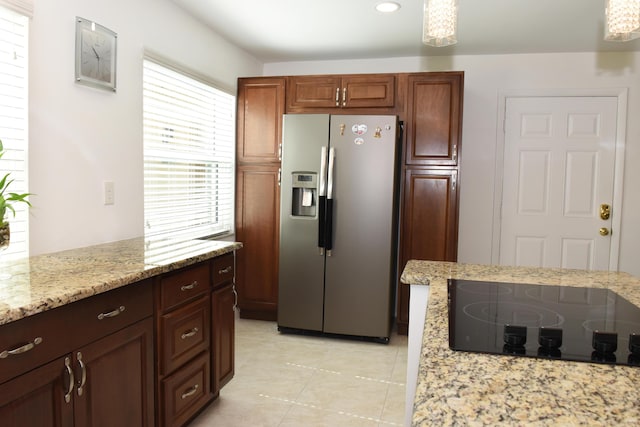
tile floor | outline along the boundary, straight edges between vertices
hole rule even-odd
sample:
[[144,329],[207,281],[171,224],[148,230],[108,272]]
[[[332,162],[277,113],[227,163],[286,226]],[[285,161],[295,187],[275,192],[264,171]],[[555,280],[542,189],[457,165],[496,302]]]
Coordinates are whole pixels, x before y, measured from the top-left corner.
[[393,334],[388,345],[341,339],[280,334],[275,323],[236,318],[236,347],[235,376],[220,393],[220,397],[191,423],[191,427],[228,427],[249,426],[256,427],[341,426],[376,427],[403,426],[404,412],[407,348],[407,337]]

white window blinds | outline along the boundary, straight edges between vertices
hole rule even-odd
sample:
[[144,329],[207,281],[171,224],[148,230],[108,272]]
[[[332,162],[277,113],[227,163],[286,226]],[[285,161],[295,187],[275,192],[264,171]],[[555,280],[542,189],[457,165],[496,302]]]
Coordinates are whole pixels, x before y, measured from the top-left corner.
[[221,235],[233,232],[234,179],[235,127],[235,97],[199,80],[145,58],[143,76],[144,175],[144,204],[145,238],[188,238]]
[[[28,193],[27,170],[27,124],[28,110],[27,106],[28,92],[28,17],[3,7],[0,3],[0,136],[5,152],[4,156],[0,160],[0,180],[8,173],[11,174],[9,180],[13,180],[6,192],[21,193]],[[1,254],[2,259],[12,259],[28,256],[28,206],[23,203],[14,203],[16,213],[15,218],[9,210],[6,214],[11,227],[10,244]]]
[[29,18],[33,16],[34,4],[33,6],[34,0],[0,0],[0,7],[4,6],[8,9],[10,9],[19,14]]

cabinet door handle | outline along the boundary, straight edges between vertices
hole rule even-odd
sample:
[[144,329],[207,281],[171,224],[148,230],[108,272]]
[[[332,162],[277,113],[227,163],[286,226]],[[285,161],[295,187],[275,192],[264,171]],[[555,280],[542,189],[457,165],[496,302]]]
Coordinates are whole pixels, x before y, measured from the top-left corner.
[[180,398],[185,399],[195,394],[197,391],[200,385],[196,384],[182,394]]
[[220,275],[225,274],[231,272],[233,267],[231,266],[229,266],[225,268],[218,271],[218,275],[219,273]]
[[9,350],[5,350],[0,353],[0,358],[3,359],[9,356],[17,355],[28,352],[34,348],[34,347],[39,344],[44,340],[40,337],[36,337],[33,341],[21,346],[14,349]]
[[343,88],[342,101],[342,105],[343,107],[346,106],[346,101],[347,87]]
[[181,339],[185,340],[183,339],[189,338],[195,336],[198,331],[198,328],[196,327],[186,332],[185,332],[181,335]]
[[81,370],[80,378],[79,383],[77,388],[77,392],[78,396],[82,396],[83,392],[83,388],[86,383],[86,366],[83,361],[82,358],[82,353],[78,352],[76,356],[79,365]]
[[125,306],[120,306],[120,307],[111,311],[101,313],[97,316],[98,320],[102,320],[106,318],[112,318],[117,316],[124,311],[125,311]]
[[67,373],[69,377],[69,384],[67,390],[68,391],[64,394],[64,398],[66,403],[70,403],[71,399],[71,394],[72,394],[75,383],[74,375],[73,370],[71,366],[71,361],[69,357],[65,357],[65,366]]
[[340,104],[340,89],[338,86],[336,89],[336,96],[335,98],[336,106],[339,106]]
[[235,312],[237,308],[238,304],[238,294],[234,284],[232,288],[232,291],[234,295],[234,300],[233,311]]
[[187,285],[184,285],[180,287],[181,291],[185,291],[192,290],[199,285],[197,281],[193,281],[193,282]]
[[455,144],[453,145],[452,156],[452,160],[455,162],[457,162],[457,154],[458,156],[457,149],[457,144]]

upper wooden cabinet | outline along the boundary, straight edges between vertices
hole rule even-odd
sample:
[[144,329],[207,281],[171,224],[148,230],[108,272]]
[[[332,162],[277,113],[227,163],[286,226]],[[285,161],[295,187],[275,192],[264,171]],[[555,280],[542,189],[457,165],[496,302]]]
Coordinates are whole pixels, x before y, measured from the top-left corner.
[[318,109],[325,109],[346,108],[350,109],[365,108],[394,108],[396,99],[396,76],[391,74],[370,74],[366,75],[353,75],[345,76],[335,75],[313,76],[294,76],[288,78],[287,95],[287,110],[293,112],[314,111]]
[[422,73],[408,76],[405,164],[410,165],[453,166],[457,165],[460,146],[462,118],[463,88],[463,72],[448,72],[446,73]]
[[237,106],[237,157],[238,163],[252,163],[279,162],[282,125],[282,116],[285,111],[285,78],[253,78],[247,79],[239,78],[238,83]]

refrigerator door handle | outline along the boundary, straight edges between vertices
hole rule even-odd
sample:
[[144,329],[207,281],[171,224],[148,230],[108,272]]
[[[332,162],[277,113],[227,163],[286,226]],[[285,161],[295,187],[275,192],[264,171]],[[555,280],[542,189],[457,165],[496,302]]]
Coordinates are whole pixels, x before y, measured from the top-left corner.
[[331,147],[329,151],[328,171],[327,178],[327,199],[333,199],[333,187],[334,179],[333,175],[335,159],[335,148]]
[[318,193],[319,196],[326,196],[326,184],[327,162],[327,146],[322,146],[321,149],[321,156],[320,175],[320,179]]
[[319,255],[324,255],[325,241],[325,223],[326,201],[326,180],[327,158],[327,146],[322,146],[321,152],[320,179],[318,193],[318,241]]
[[334,181],[335,148],[331,147],[329,151],[328,171],[327,180],[327,190],[326,213],[325,240],[325,248],[328,256],[331,256],[332,252],[333,220],[333,203]]

